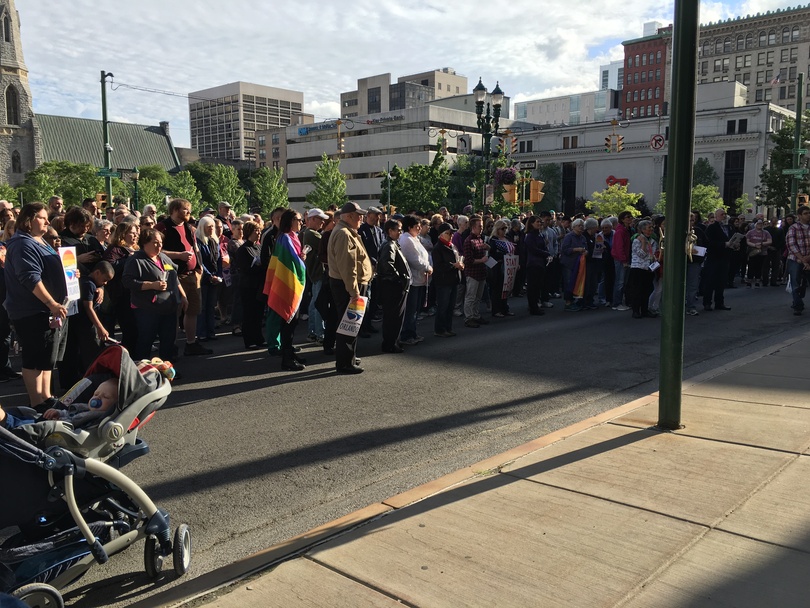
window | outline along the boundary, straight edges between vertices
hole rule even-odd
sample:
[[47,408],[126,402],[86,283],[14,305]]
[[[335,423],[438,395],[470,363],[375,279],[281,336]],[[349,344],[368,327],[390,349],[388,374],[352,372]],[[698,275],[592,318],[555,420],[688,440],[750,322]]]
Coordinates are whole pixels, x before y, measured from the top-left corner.
[[796,62],[798,58],[798,47],[794,47],[790,49],[790,51],[789,58],[790,62]]
[[782,28],[782,43],[785,44],[789,43],[791,37],[790,30],[787,26]]
[[643,88],[640,92],[640,100],[642,101],[646,100],[646,90],[644,89]]
[[570,141],[568,136],[564,137],[563,138],[563,149],[569,149],[570,145]]
[[727,123],[727,129],[726,133],[727,135],[731,135],[735,134],[736,128],[736,121],[734,120],[728,120]]
[[648,73],[648,81],[651,82],[653,81],[653,72],[651,69]]
[[656,54],[656,63],[660,63],[662,58],[662,53],[659,49]]
[[744,50],[744,38],[741,34],[736,37],[736,50],[739,51]]
[[639,81],[639,74],[637,71],[633,76],[633,80],[634,84],[637,84]]
[[257,141],[259,147],[263,147],[266,146],[266,136],[264,135],[259,135],[257,139],[258,139],[258,143]]
[[764,101],[771,101],[772,99],[772,92],[773,92],[771,88],[768,88],[764,90]]
[[797,67],[795,66],[791,66],[788,70],[788,80],[791,81],[795,81],[797,77]]
[[654,112],[656,116],[659,116],[659,106],[660,105],[656,104],[654,106]]
[[774,58],[775,52],[773,51],[768,51],[766,57],[766,64],[770,65],[774,63]]
[[753,48],[753,34],[750,33],[746,35],[745,44],[745,49],[749,49]]
[[653,98],[653,90],[651,87],[647,92],[647,96],[648,100],[654,99]]
[[260,149],[259,152],[259,159],[261,160],[265,160],[267,155],[267,153],[266,149]]
[[723,42],[720,38],[715,41],[715,51],[714,49],[715,54],[721,54],[723,49]]
[[751,72],[747,72],[742,75],[742,84],[746,86],[749,86],[751,81]]
[[781,49],[780,56],[780,62],[784,63],[788,61],[789,53],[789,49],[785,48]]
[[655,90],[655,99],[659,99],[660,97],[660,87],[656,87]]
[[629,56],[627,60],[627,66],[628,68],[632,68],[633,66],[633,57],[631,56]]
[[655,80],[657,81],[661,79],[661,72],[660,68],[659,68],[655,70]]
[[747,67],[751,67],[752,63],[752,55],[748,54],[744,56],[744,67],[749,68]]
[[5,42],[11,42],[11,22],[8,14],[3,17],[3,36]]
[[794,26],[792,29],[791,36],[791,42],[795,42],[799,40],[799,34],[800,30],[798,26]]
[[533,142],[530,140],[526,142],[526,151],[527,153],[531,153],[533,150]]
[[277,133],[275,133],[271,135],[271,141],[272,145],[279,145],[280,141],[280,135]]
[[744,134],[747,133],[747,119],[740,119],[738,122],[738,128],[737,132],[740,134]]
[[641,57],[642,61],[641,65],[644,66],[648,65],[647,64],[647,55],[645,54],[644,53]]
[[632,76],[633,75],[629,74],[627,76],[627,83],[628,85],[632,84]]
[[730,53],[732,50],[732,42],[730,37],[726,37],[724,40],[723,45],[723,52],[726,53]]
[[776,31],[772,30],[768,32],[768,45],[775,45],[776,43]]
[[759,89],[757,89],[755,95],[755,101],[758,102],[762,102],[763,100],[763,90]]
[[22,173],[21,160],[20,153],[16,150],[14,150],[11,157],[12,165],[12,173],[18,174]]
[[442,85],[441,83],[437,83],[437,88],[438,90],[442,90]]
[[757,64],[758,66],[765,65],[765,59],[766,55],[763,51],[757,54],[758,59]]
[[711,47],[709,42],[704,42],[702,49],[702,55],[705,56],[709,54],[711,50]]
[[280,149],[277,147],[273,147],[272,150],[272,157],[275,158],[279,158],[280,156]]
[[524,141],[519,141],[518,148],[518,152],[522,154],[523,153],[525,153],[525,147],[526,142]]
[[578,146],[578,136],[571,136],[571,148],[577,148]]
[[6,90],[5,94],[6,102],[6,124],[13,125],[20,125],[19,104],[19,98],[16,90],[13,85],[9,85]]
[[639,109],[639,117],[644,117],[645,115],[645,107],[643,106],[642,105]]
[[762,31],[759,34],[758,39],[758,43],[760,47],[762,47],[766,46],[767,42],[767,36],[766,32]]
[[639,55],[635,55],[635,65],[638,67],[640,64],[640,57]]
[[641,81],[642,83],[646,82],[646,72],[641,72]]
[[638,91],[633,91],[633,102],[638,101]]
[[742,69],[743,65],[743,56],[736,56],[735,61],[735,69],[739,70]]
[[722,67],[722,59],[714,59],[714,63],[713,70],[716,72],[721,71]]
[[759,70],[756,74],[756,85],[760,85],[764,83],[764,72]]
[[631,93],[629,90],[626,94],[626,101],[627,103],[631,102]]
[[457,85],[455,88],[456,88],[456,94],[459,94],[460,93],[460,89]]
[[649,64],[652,65],[654,60],[654,53],[651,52],[649,55]]

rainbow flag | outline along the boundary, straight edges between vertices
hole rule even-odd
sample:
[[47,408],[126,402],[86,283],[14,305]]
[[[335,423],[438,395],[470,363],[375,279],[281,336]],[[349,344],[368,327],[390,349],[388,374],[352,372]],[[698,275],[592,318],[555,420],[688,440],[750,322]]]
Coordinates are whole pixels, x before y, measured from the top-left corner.
[[304,290],[306,273],[304,262],[299,255],[292,238],[287,234],[283,234],[278,237],[267,271],[263,292],[267,297],[268,307],[279,315],[286,323],[293,318],[301,303]]

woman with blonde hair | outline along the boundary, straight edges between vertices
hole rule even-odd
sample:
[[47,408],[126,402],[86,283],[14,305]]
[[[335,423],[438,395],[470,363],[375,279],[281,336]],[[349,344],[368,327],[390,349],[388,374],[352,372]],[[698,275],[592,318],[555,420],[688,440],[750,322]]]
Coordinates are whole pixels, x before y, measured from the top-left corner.
[[105,287],[105,297],[101,307],[102,322],[109,333],[113,335],[116,324],[121,328],[121,343],[129,352],[134,353],[137,346],[137,329],[135,315],[131,306],[131,295],[129,290],[124,286],[122,277],[125,265],[129,257],[139,249],[138,243],[140,229],[136,224],[129,222],[122,222],[116,226],[110,241],[110,246],[104,252],[102,259],[110,263],[115,270],[115,274]]
[[219,252],[219,240],[215,233],[216,227],[214,217],[207,215],[200,218],[197,223],[196,238],[200,253],[200,263],[202,268],[201,287],[201,311],[197,321],[197,336],[202,339],[211,340],[216,340],[216,330],[215,307],[218,299],[219,287],[222,282],[221,260]]
[[489,286],[492,316],[500,318],[515,315],[509,310],[508,295],[504,290],[506,256],[514,255],[516,251],[515,244],[506,238],[506,233],[510,226],[510,222],[499,218],[493,226],[489,241],[490,250],[489,254],[491,259],[498,261],[496,265],[487,270],[487,282]]

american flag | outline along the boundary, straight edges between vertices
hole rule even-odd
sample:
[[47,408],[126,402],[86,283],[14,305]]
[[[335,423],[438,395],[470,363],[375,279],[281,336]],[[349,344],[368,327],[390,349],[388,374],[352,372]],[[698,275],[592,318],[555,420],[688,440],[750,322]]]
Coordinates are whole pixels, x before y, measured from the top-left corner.
[[782,74],[780,71],[770,82],[770,85],[773,86],[778,84],[781,82]]

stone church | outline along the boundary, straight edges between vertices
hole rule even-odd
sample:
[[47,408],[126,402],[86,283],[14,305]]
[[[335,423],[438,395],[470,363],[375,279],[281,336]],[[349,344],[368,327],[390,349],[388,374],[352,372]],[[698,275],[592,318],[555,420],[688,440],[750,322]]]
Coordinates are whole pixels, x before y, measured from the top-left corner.
[[[13,0],[0,0],[0,90],[2,97],[0,104],[0,182],[16,186],[23,182],[25,174],[45,162],[61,160],[104,167],[104,140],[101,120],[34,114],[32,96],[28,80],[28,71],[24,62],[21,38],[20,19]],[[109,137],[112,146],[111,167],[129,169],[142,165],[159,165],[172,172],[180,169],[180,162],[170,136],[168,122],[161,122],[159,126],[150,126],[110,122]]]

